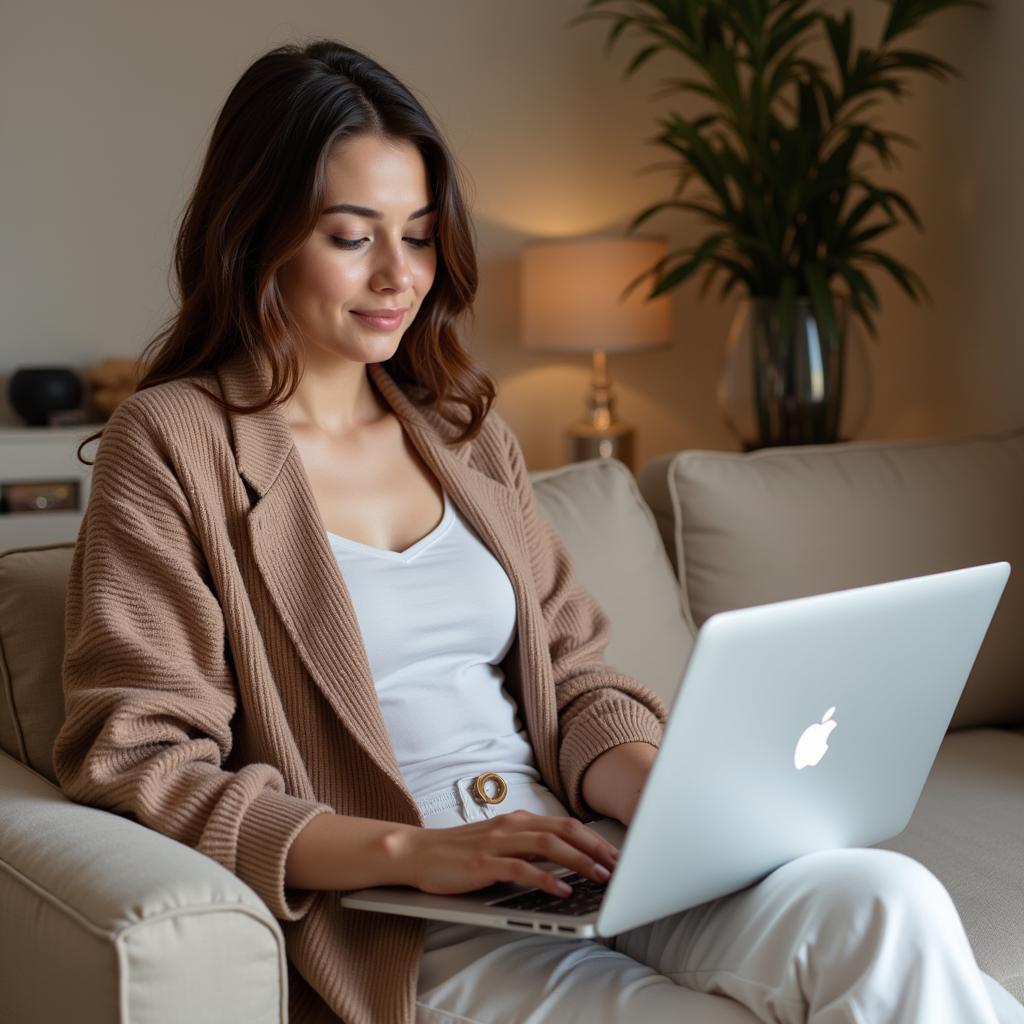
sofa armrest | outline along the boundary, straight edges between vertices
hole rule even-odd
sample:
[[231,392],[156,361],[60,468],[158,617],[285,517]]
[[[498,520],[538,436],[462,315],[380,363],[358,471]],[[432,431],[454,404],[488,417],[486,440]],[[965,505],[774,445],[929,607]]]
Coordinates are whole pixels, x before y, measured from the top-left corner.
[[0,1019],[48,1024],[73,1020],[81,1024],[134,1020],[220,1024],[287,1021],[287,978],[284,939],[277,921],[252,889],[212,859],[126,817],[71,802],[57,786],[0,751],[0,990]]

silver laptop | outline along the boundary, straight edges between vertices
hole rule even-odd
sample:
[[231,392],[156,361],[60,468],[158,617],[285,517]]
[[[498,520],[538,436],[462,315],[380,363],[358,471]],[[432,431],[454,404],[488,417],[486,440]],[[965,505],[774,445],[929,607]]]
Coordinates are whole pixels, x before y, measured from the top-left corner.
[[820,849],[871,846],[902,832],[910,819],[1009,576],[1009,563],[997,563],[714,614],[702,626],[669,715],[662,741],[628,831],[612,818],[587,824],[621,849],[611,879],[603,886],[551,862],[535,862],[573,884],[574,896],[560,897],[526,886],[506,882],[461,895],[437,896],[404,886],[366,888],[340,898],[350,908],[494,927],[580,936],[609,936],[750,886],[792,859]]

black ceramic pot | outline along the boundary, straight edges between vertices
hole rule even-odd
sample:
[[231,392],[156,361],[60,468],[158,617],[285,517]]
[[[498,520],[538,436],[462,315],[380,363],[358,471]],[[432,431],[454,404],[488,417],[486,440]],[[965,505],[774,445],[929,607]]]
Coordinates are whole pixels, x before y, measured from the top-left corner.
[[30,426],[47,426],[49,412],[79,409],[84,391],[82,380],[74,370],[66,367],[23,367],[16,370],[8,380],[8,400],[12,409]]

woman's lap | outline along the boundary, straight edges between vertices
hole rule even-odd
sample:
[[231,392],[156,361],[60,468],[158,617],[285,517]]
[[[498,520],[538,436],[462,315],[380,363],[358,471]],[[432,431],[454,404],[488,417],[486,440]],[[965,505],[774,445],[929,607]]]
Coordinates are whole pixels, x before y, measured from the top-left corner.
[[[689,990],[648,966],[595,940],[563,938],[457,925],[428,934],[420,973],[416,1024],[622,1024],[625,1020],[639,1024],[692,1021],[696,1024],[756,1024],[757,1018],[732,999]],[[431,949],[431,942],[441,942],[445,945]]]
[[923,1019],[942,1000],[960,1008],[962,1024],[1009,1024],[1024,1020],[1024,1008],[978,969],[950,898],[936,878],[914,860],[887,850],[824,850],[790,862],[748,888],[604,940],[570,939],[457,925],[432,925],[426,941],[418,994],[418,1021],[489,1024],[542,1024],[578,1021],[590,1024],[693,1022],[701,1024],[751,1024],[756,1020],[804,1024],[813,1005],[820,1022],[870,1022]]

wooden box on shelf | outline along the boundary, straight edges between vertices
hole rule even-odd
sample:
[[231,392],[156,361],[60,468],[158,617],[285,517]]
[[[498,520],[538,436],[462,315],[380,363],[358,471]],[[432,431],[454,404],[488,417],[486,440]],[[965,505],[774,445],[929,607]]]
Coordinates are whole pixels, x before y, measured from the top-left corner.
[[[76,453],[80,441],[101,427],[101,422],[47,427],[0,427],[0,551],[18,547],[76,540],[88,498],[92,468],[78,460]],[[93,442],[83,449],[83,456],[91,461],[95,459],[97,444]]]

